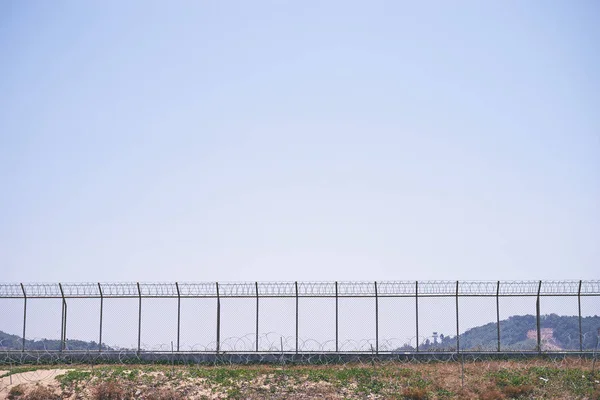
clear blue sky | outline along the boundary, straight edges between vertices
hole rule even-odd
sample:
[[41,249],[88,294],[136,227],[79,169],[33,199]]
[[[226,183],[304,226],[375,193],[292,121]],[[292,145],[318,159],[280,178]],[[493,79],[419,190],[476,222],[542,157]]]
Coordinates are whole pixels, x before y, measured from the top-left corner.
[[4,281],[226,280],[551,279],[600,278],[600,3],[593,1],[404,2],[400,1],[124,1],[7,1],[0,2],[0,279]]

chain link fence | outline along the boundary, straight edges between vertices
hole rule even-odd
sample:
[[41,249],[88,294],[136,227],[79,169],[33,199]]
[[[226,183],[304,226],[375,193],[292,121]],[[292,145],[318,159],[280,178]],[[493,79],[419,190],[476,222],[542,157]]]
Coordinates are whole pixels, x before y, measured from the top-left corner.
[[600,330],[600,281],[424,281],[386,281],[382,282],[272,282],[226,283],[48,283],[0,284],[0,351],[13,357],[17,354],[68,354],[83,353],[96,356],[107,354],[159,355],[163,353],[213,356],[236,354],[303,356],[353,354],[392,355],[483,353],[535,353],[596,352]]

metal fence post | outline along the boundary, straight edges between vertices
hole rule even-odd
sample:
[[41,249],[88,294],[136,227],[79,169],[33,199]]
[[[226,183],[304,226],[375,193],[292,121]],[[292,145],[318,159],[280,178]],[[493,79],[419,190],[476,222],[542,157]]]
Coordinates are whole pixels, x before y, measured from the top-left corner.
[[459,328],[459,281],[456,281],[456,347],[458,353],[460,350]]
[[380,353],[379,352],[379,323],[378,302],[378,290],[377,283],[375,280],[374,284],[375,294],[375,318],[376,338],[376,354]]
[[101,285],[98,281],[98,286],[100,297],[100,309],[99,330],[99,352],[103,351],[102,350],[102,338],[103,318],[103,305],[104,299]]
[[259,295],[258,282],[255,282],[256,300],[256,326],[255,339],[256,343],[255,344],[255,349],[257,353],[259,350]]
[[63,346],[63,350],[66,350],[67,340],[67,324],[68,310],[68,306],[65,300],[64,306],[65,310],[64,327],[64,333]]
[[419,317],[418,296],[418,291],[419,293],[418,285],[418,281],[416,281],[415,284],[415,297],[416,315],[415,313],[416,318],[415,323],[416,321],[416,352],[419,352]]
[[579,284],[577,297],[578,295],[578,314],[579,334],[579,343],[580,351],[583,351],[583,339],[582,324],[581,303],[581,294],[582,282],[580,279]]
[[220,300],[219,285],[217,281],[216,283],[217,304],[217,319],[216,336],[217,334],[216,341],[216,352],[219,353],[220,349]]
[[24,302],[23,327],[22,346],[22,350],[24,353],[25,349],[26,326],[27,308],[27,298],[26,291],[25,291],[23,283],[20,284],[23,294],[24,298]]
[[298,283],[296,280],[295,284],[295,288],[296,306],[295,314],[296,320],[295,339],[296,343],[295,344],[296,349],[296,353],[298,353],[299,345],[298,346],[299,340],[299,306],[298,287]]
[[537,351],[541,353],[541,333],[540,312],[540,296],[542,281],[540,280],[539,282],[536,301],[536,317],[537,339]]
[[500,314],[499,301],[500,281],[497,282],[496,304],[497,324],[497,351],[500,352],[501,350],[501,346],[500,325]]
[[139,299],[138,316],[138,339],[137,350],[138,354],[140,353],[141,349],[141,334],[142,314],[142,301],[141,290],[139,282],[137,282],[137,286]]
[[59,351],[61,351],[62,353],[63,347],[64,327],[64,313],[65,315],[64,306],[64,302],[61,302],[61,327],[60,336]]
[[339,352],[339,325],[338,320],[339,316],[338,303],[338,283],[336,280],[335,285],[335,346],[336,352]]
[[60,282],[58,283],[61,294],[62,300],[62,308],[61,331],[61,339],[60,350],[61,352],[65,349],[66,345],[66,335],[67,309],[66,302],[63,289],[61,283]]
[[175,284],[177,292],[177,301],[178,299],[177,308],[177,352],[181,351],[180,350],[180,332],[181,302],[180,290],[178,284],[178,282],[175,282]]

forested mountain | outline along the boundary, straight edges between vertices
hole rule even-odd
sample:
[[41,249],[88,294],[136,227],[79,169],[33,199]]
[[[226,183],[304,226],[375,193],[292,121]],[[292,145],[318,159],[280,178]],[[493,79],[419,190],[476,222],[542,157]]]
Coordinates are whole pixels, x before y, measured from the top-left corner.
[[[540,321],[542,341],[542,350],[579,350],[580,343],[579,332],[579,320],[577,316],[560,316],[556,314],[550,314],[540,316]],[[500,321],[501,350],[535,350],[537,345],[536,317],[532,315],[522,315],[520,316],[512,316],[505,320]],[[497,350],[498,331],[496,322],[491,323],[470,329],[459,335],[460,349],[465,350]],[[600,316],[582,317],[583,350],[590,350],[596,348],[598,341],[598,329],[600,329]],[[418,349],[425,351],[456,349],[456,336],[448,336],[440,335],[439,339],[427,340]],[[402,350],[407,350],[407,346],[403,346]]]
[[[29,340],[25,339],[25,348],[28,350],[61,350],[61,344],[60,340],[49,340],[45,339],[39,340]],[[18,350],[22,349],[23,342],[21,337],[0,331],[0,351],[5,350]],[[97,351],[99,348],[99,344],[93,341],[71,340],[67,340],[66,345],[66,349],[70,350]],[[112,350],[111,348],[103,344],[102,347],[103,350]]]

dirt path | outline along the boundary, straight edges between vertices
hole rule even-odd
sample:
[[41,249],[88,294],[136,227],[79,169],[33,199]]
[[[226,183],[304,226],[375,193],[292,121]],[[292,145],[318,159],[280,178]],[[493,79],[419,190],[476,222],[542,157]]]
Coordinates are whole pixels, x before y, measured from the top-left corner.
[[[68,369],[42,369],[38,370],[14,374],[0,379],[0,400],[6,399],[10,390],[14,387],[20,384],[37,384],[45,386],[58,386],[58,383],[55,378],[69,371]],[[1,376],[9,371],[0,371]]]

